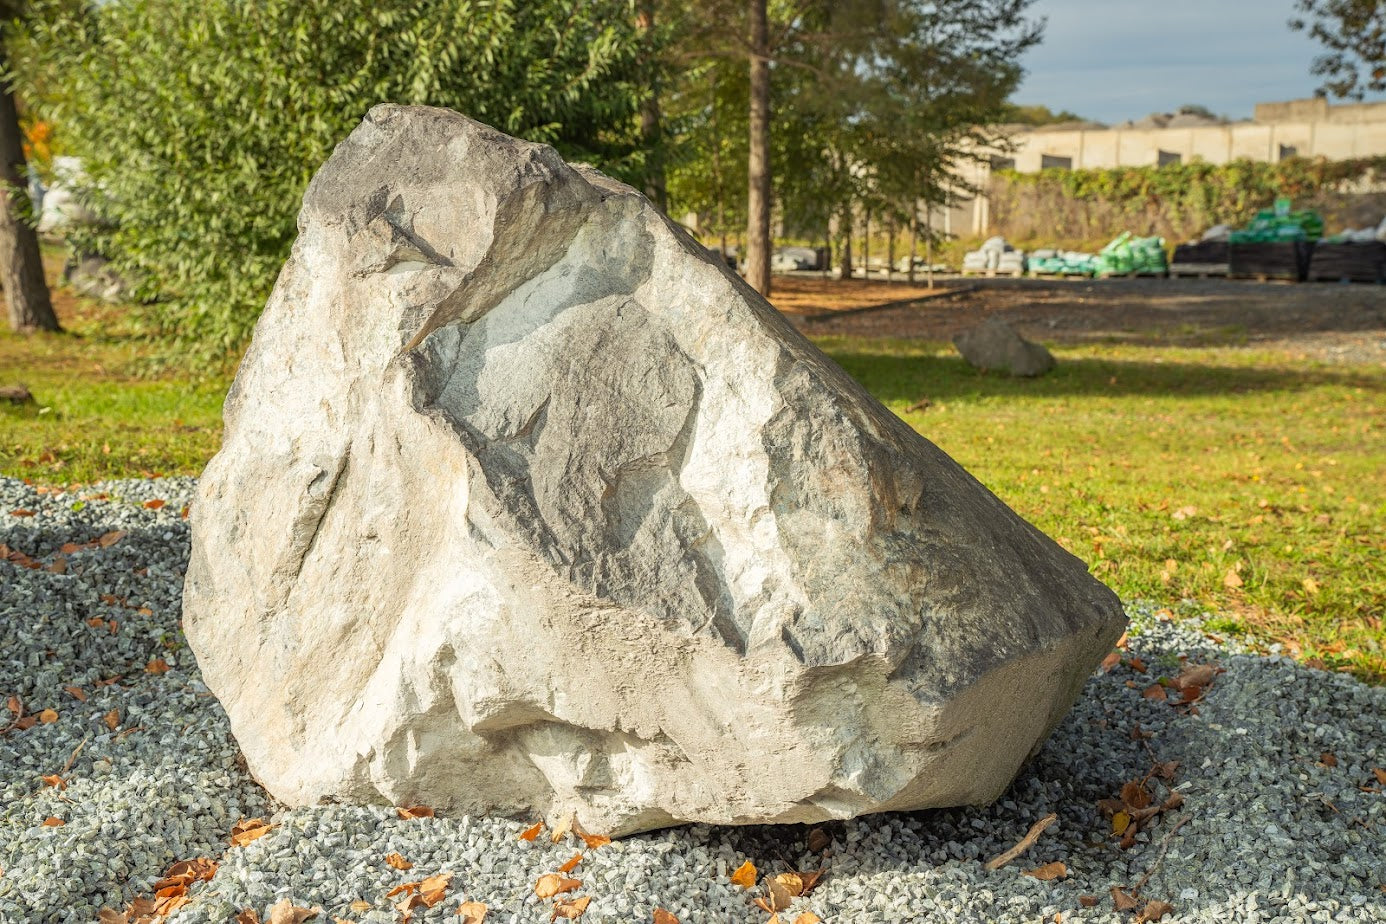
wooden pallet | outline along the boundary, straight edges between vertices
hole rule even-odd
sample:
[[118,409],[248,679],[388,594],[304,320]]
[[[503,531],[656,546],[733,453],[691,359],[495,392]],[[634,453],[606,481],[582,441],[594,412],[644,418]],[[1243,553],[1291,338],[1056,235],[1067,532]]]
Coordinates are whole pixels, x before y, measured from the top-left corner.
[[1213,277],[1227,277],[1229,269],[1228,263],[1171,263],[1169,267],[1169,276],[1173,278],[1186,277],[1208,278]]
[[1170,274],[1166,272],[1142,272],[1133,271],[1125,273],[1108,272],[1098,274],[1095,278],[1103,279],[1114,278],[1165,278]]
[[1018,278],[1024,275],[1024,272],[1019,270],[1013,271],[1002,271],[996,268],[989,268],[985,270],[969,269],[964,269],[960,271],[960,275],[969,275],[984,276],[988,278],[995,278],[999,276],[1007,276]]
[[1059,271],[1055,272],[1047,271],[1036,271],[1032,270],[1027,273],[1030,278],[1092,278],[1091,274],[1087,272],[1073,271]]

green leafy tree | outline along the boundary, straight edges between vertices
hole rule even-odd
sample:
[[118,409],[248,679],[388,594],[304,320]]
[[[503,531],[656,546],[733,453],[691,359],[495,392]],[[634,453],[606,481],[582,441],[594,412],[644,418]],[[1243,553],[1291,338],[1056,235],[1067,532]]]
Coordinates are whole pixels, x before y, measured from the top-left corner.
[[10,33],[17,80],[48,117],[61,125],[70,151],[82,158],[92,206],[108,222],[79,243],[107,256],[152,302],[143,315],[152,332],[170,338],[195,358],[214,361],[243,346],[295,236],[295,215],[311,175],[372,106],[383,101],[451,107],[518,137],[554,144],[568,159],[586,160],[637,184],[642,178],[640,106],[648,95],[651,30],[641,28],[630,0],[396,0],[129,0],[92,4],[78,0],[39,0],[24,26]]
[[[32,221],[32,210],[27,191],[27,167],[18,112],[8,72],[7,48],[0,37],[0,201],[0,282],[4,289],[10,327],[16,331],[48,330],[58,331],[60,326],[52,307],[44,273],[37,236]],[[0,1],[0,21],[11,21],[23,12],[20,3]]]
[[1343,98],[1362,99],[1365,94],[1386,91],[1386,0],[1296,0],[1296,16],[1289,22],[1292,29],[1306,32],[1325,47],[1325,52],[1316,58],[1311,67],[1311,74],[1324,80],[1319,92]]

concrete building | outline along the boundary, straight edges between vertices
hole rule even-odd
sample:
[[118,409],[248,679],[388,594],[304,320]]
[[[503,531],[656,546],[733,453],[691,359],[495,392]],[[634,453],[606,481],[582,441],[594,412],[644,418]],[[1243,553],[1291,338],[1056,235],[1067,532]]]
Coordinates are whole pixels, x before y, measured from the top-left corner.
[[[1064,126],[1019,129],[1012,135],[1014,150],[994,155],[990,164],[976,164],[967,178],[973,186],[985,189],[992,168],[1034,172],[1044,169],[1097,169],[1124,166],[1150,166],[1199,160],[1217,164],[1239,159],[1272,162],[1295,156],[1340,160],[1386,154],[1386,103],[1331,104],[1322,98],[1257,104],[1253,119],[1227,123],[1182,124],[1178,116],[1162,125],[1151,119],[1116,127]],[[960,203],[938,215],[950,233],[984,235],[989,227],[989,210],[985,195]]]

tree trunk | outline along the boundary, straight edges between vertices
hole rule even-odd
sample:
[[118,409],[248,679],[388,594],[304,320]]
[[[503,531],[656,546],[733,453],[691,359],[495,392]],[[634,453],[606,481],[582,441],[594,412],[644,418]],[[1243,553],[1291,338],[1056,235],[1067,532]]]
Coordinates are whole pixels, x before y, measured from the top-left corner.
[[927,203],[925,244],[926,248],[926,270],[927,288],[931,290],[934,288],[933,254],[932,213],[932,203]]
[[748,223],[745,256],[745,278],[749,285],[764,296],[770,295],[771,242],[770,238],[771,196],[769,117],[770,87],[767,0],[750,0],[751,51],[748,174]]
[[853,224],[852,205],[849,203],[844,206],[839,222],[840,257],[838,275],[839,280],[851,280],[853,269],[852,248]]
[[914,200],[912,204],[910,224],[910,238],[908,280],[910,284],[915,284],[915,268],[918,240],[918,201]]
[[637,28],[641,35],[650,84],[647,88],[648,95],[640,107],[642,144],[646,157],[645,195],[662,211],[667,212],[667,193],[658,82],[656,78],[657,66],[654,46],[655,0],[640,0],[636,20]]
[[893,214],[889,219],[887,224],[888,234],[887,261],[886,278],[888,282],[893,281],[894,266],[896,258],[896,222]]
[[[25,207],[27,172],[17,111],[8,81],[0,81],[0,180],[6,193],[0,213],[0,280],[7,300],[10,326],[15,331],[48,330],[61,330],[53,310],[44,274],[36,230],[25,220],[29,209]],[[7,67],[7,57],[0,48],[0,67]]]
[[864,217],[863,250],[862,254],[863,272],[863,278],[864,282],[869,282],[870,276],[871,218],[871,212],[869,208],[865,210]]

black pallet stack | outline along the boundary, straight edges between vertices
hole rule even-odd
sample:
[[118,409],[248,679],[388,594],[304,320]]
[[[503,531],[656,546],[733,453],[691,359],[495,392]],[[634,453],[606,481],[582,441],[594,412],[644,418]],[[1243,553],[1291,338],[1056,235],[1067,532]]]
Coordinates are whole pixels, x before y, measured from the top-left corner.
[[1304,241],[1287,241],[1263,243],[1234,243],[1229,246],[1229,277],[1302,282],[1307,278],[1314,243]]
[[1344,281],[1364,283],[1386,283],[1386,243],[1373,241],[1364,243],[1319,243],[1315,248],[1308,268],[1308,278],[1312,280],[1329,281]]

